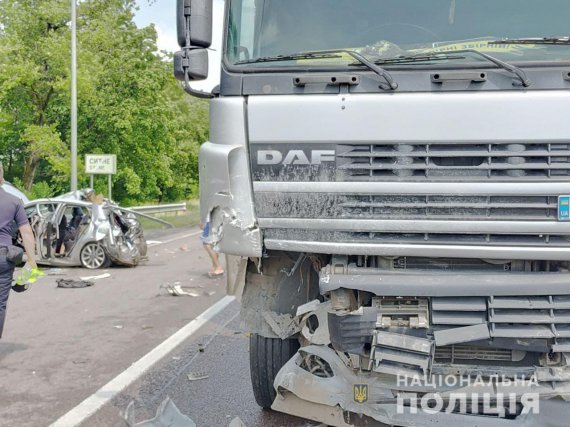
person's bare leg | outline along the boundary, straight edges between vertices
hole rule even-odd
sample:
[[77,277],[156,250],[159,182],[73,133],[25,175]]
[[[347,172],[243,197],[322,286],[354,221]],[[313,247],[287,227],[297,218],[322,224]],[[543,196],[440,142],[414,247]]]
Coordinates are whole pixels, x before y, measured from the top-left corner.
[[210,257],[212,262],[213,267],[212,271],[209,272],[210,275],[220,275],[224,273],[224,271],[219,261],[219,255],[214,251],[210,245],[204,244],[204,248]]

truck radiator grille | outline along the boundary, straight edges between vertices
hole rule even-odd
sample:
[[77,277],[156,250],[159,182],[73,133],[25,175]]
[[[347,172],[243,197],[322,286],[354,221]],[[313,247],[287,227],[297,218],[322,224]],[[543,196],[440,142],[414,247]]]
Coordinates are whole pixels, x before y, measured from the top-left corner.
[[344,216],[361,218],[436,219],[485,220],[485,219],[508,220],[557,220],[557,208],[558,198],[554,196],[448,196],[444,195],[432,196],[381,196],[376,195],[372,196],[347,196],[345,200],[340,203]]
[[528,195],[506,196],[483,195],[479,196],[431,195],[370,195],[307,193],[257,193],[256,197],[256,208],[260,217],[272,218],[297,218],[320,219],[335,218],[352,219],[447,220],[474,220],[557,221],[558,195],[532,196]]
[[464,345],[453,345],[449,346],[437,347],[435,353],[435,360],[440,363],[445,362],[450,363],[454,363],[458,360],[469,360],[492,361],[498,361],[511,362],[513,359],[513,351],[508,349],[497,349],[489,347],[484,347]]
[[488,322],[492,338],[570,338],[570,296],[551,296],[521,297],[514,296],[510,297],[478,297],[456,298],[432,298],[432,324],[442,326],[457,327],[481,324]]
[[356,145],[337,145],[337,166],[340,171],[344,171],[345,180],[393,180],[399,178],[403,180],[445,180],[451,178],[458,181],[483,180],[493,181],[498,180],[556,180],[566,179],[570,173],[570,143],[517,142],[513,143],[486,143],[438,142],[433,144],[419,143]]

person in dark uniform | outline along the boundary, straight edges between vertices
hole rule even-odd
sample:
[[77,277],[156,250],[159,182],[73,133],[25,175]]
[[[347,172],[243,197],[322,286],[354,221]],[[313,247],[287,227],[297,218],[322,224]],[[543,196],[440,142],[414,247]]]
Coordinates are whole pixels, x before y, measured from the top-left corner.
[[0,162],[0,339],[2,335],[6,313],[7,303],[13,280],[14,264],[9,260],[12,247],[12,231],[13,223],[15,222],[22,237],[23,243],[27,256],[28,264],[33,268],[37,268],[36,264],[35,249],[35,241],[33,232],[26,215],[22,201],[16,197],[7,193],[1,186],[4,182],[2,165]]
[[63,215],[58,228],[59,228],[59,236],[56,245],[56,257],[65,255],[65,244],[64,246],[65,239],[65,235],[68,227],[66,215]]
[[75,242],[82,221],[84,216],[81,207],[74,207],[72,213],[72,218],[68,225],[66,215],[63,216],[59,226],[59,232],[60,236],[58,240],[56,248],[57,256],[66,256],[66,253]]

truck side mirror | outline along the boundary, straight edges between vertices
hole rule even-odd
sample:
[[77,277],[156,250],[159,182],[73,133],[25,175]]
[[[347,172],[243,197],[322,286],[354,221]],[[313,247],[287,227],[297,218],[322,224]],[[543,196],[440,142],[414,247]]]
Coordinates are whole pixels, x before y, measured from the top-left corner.
[[177,79],[184,82],[188,76],[188,80],[193,81],[203,80],[207,78],[208,74],[208,53],[206,49],[198,48],[196,49],[186,49],[183,51],[176,52],[173,59],[174,65],[174,74]]
[[213,0],[177,0],[177,27],[178,43],[183,50],[174,54],[174,76],[185,83],[185,90],[189,93],[195,96],[207,98],[211,98],[213,94],[194,90],[190,85],[190,81],[206,80],[208,76],[208,54],[207,49],[212,42],[213,8]]
[[178,42],[181,48],[195,47],[210,48],[212,41],[213,0],[177,0],[177,26]]

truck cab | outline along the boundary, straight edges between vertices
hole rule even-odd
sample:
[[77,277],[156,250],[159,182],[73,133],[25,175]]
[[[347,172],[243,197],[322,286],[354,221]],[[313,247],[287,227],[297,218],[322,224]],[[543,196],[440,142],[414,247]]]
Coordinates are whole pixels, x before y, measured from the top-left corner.
[[[229,257],[232,273],[227,288],[241,300],[243,321],[251,332],[251,381],[259,405],[337,426],[386,424],[405,426],[427,426],[455,423],[462,426],[563,425],[570,397],[570,149],[570,75],[569,2],[560,0],[431,0],[229,0],[216,30],[224,33],[222,61],[208,72],[220,74],[220,84],[210,93],[197,92],[191,84],[208,76],[207,49],[211,40],[211,0],[179,0],[179,37],[182,49],[175,59],[175,71],[189,93],[210,98],[211,122],[210,140],[200,148],[201,217],[210,223],[215,249]],[[562,423],[547,424],[545,416]]]

